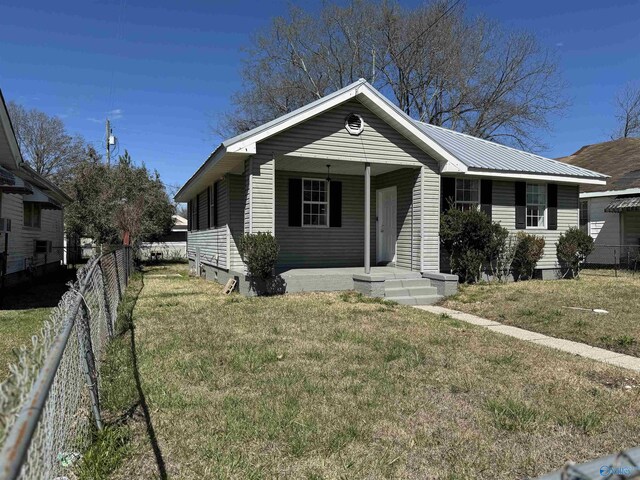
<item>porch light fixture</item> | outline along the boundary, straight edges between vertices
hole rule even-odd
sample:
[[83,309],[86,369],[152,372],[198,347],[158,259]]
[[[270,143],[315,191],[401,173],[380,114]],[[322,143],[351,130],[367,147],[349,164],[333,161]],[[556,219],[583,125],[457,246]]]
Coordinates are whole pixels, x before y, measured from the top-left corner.
[[326,180],[329,184],[331,182],[330,173],[330,169],[331,165],[329,164],[327,164],[327,175]]
[[345,127],[348,132],[352,135],[357,135],[361,134],[364,129],[364,123],[363,119],[359,114],[351,113],[346,117],[345,122]]

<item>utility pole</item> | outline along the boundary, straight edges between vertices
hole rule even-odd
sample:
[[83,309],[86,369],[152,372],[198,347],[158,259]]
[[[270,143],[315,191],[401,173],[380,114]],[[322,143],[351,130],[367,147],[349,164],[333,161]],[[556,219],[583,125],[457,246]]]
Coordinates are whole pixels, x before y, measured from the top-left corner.
[[106,124],[106,151],[107,165],[110,165],[110,156],[111,134],[111,129],[109,120],[107,117]]

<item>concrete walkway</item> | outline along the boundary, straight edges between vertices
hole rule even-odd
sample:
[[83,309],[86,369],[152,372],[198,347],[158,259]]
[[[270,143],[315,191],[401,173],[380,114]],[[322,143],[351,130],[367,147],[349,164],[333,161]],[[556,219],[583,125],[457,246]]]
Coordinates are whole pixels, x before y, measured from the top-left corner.
[[435,314],[445,314],[452,318],[485,328],[492,331],[500,333],[532,343],[547,346],[565,352],[624,368],[635,371],[640,373],[640,358],[618,353],[577,342],[551,337],[538,333],[507,325],[470,314],[438,306],[423,305],[413,307]]

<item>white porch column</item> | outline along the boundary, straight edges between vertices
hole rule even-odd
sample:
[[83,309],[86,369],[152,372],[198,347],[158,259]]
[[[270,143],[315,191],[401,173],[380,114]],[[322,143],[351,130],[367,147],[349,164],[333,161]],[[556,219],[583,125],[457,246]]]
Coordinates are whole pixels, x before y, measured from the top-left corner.
[[370,264],[370,224],[371,216],[370,205],[371,201],[370,182],[371,171],[370,170],[370,163],[365,163],[364,188],[365,205],[364,212],[365,217],[364,221],[365,229],[364,236],[365,240],[364,261],[364,270],[365,274],[370,274],[371,269]]

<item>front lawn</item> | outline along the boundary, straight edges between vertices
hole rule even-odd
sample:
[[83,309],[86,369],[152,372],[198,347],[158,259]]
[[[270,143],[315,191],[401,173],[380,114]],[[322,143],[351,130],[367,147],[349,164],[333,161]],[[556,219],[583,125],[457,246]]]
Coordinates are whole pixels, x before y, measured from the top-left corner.
[[537,475],[558,468],[567,460],[583,461],[636,445],[640,422],[640,381],[624,370],[573,357],[411,308],[375,302],[352,294],[307,294],[254,299],[221,295],[221,286],[204,280],[175,275],[178,270],[174,265],[167,271],[157,266],[133,282],[122,334],[111,344],[102,373],[102,403],[109,426],[78,468],[81,478],[149,478],[167,475],[172,478],[512,478]]
[[[506,284],[481,284],[461,287],[459,294],[444,301],[443,306],[474,314],[500,322],[555,337],[572,340],[634,356],[640,356],[640,274],[633,276],[628,273],[622,273],[616,278],[613,271],[603,270],[584,270],[578,280],[529,281]],[[588,311],[574,309],[569,307],[607,310],[609,314],[598,314]]]

